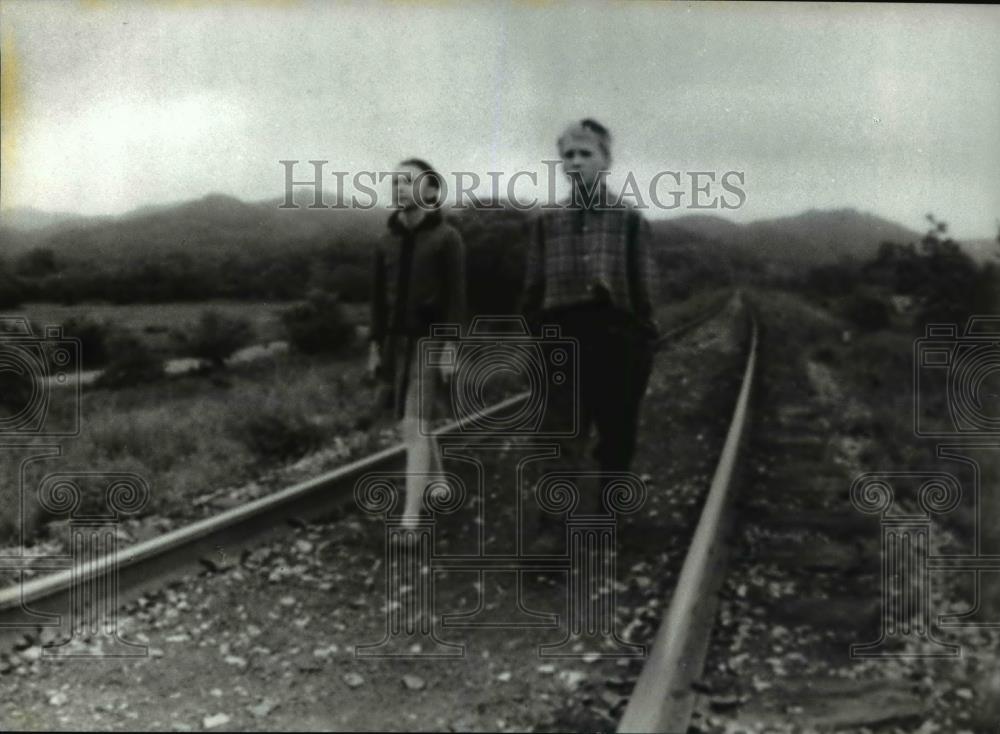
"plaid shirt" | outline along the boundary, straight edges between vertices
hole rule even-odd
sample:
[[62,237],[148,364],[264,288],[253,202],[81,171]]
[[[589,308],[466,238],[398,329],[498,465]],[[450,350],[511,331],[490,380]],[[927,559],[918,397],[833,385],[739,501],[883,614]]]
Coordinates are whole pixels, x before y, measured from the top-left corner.
[[[651,296],[657,292],[655,266],[651,251],[651,228],[641,213],[624,205],[610,208],[587,208],[564,205],[562,209],[544,210],[534,223],[527,255],[524,308],[528,314],[585,303],[606,302],[633,314],[644,323],[650,322],[652,315]],[[627,252],[630,226],[633,233],[634,258],[631,265],[636,269],[630,278]]]

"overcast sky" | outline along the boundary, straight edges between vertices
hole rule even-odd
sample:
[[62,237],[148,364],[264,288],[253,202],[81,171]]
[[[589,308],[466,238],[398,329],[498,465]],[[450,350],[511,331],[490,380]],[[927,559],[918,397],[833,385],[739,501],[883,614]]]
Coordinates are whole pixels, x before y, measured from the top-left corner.
[[3,140],[1,205],[101,214],[221,192],[247,199],[281,197],[285,178],[279,159],[327,159],[331,170],[391,169],[403,156],[424,156],[443,171],[545,171],[540,161],[555,157],[555,138],[569,120],[591,115],[612,129],[615,179],[631,169],[641,184],[660,171],[744,171],[747,199],[742,209],[715,212],[741,221],[793,214],[809,208],[855,207],[921,230],[927,211],[947,220],[958,237],[994,236],[1000,204],[1000,8],[975,6],[666,4],[571,5],[530,3],[465,6],[459,3],[75,3],[2,1]]

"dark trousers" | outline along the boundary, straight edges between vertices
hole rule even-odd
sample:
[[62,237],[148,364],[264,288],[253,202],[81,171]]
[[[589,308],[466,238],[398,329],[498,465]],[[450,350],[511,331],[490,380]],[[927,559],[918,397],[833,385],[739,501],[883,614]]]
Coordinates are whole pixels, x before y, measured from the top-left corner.
[[[629,470],[634,456],[641,403],[651,373],[655,344],[631,315],[608,305],[587,304],[547,312],[542,319],[542,323],[559,325],[562,337],[577,340],[578,384],[576,390],[568,381],[561,386],[551,386],[545,420],[565,425],[572,403],[576,402],[579,432],[575,437],[568,437],[560,442],[562,458],[546,470],[585,471],[595,469],[586,465],[587,450],[590,446],[592,428],[596,427],[597,439],[590,453],[600,472],[624,472]],[[581,488],[586,509],[594,509],[599,500],[600,486],[585,491]]]

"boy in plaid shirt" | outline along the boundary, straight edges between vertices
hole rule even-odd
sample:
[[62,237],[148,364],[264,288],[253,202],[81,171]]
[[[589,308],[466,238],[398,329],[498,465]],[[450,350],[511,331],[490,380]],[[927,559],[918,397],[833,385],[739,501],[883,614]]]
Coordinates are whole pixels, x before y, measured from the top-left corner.
[[[640,406],[649,378],[658,330],[653,318],[653,298],[657,291],[654,263],[650,249],[651,229],[640,213],[610,196],[604,181],[610,161],[610,134],[600,123],[588,118],[569,126],[557,140],[564,169],[572,184],[572,196],[557,209],[546,210],[535,220],[527,259],[524,305],[525,314],[536,323],[559,324],[563,336],[578,339],[579,378],[578,395],[579,435],[562,443],[563,460],[580,469],[593,423],[599,436],[592,454],[602,472],[627,472],[634,454]],[[575,400],[572,385],[551,388],[546,419],[558,421],[571,409],[567,401]],[[599,492],[584,492],[577,514],[601,512]]]

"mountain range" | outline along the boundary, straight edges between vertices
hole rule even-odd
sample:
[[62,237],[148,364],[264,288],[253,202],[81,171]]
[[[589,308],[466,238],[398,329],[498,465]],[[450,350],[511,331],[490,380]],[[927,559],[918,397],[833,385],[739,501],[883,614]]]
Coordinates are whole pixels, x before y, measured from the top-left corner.
[[[0,246],[4,252],[14,255],[43,246],[68,259],[127,258],[138,254],[179,252],[229,254],[304,248],[339,241],[349,247],[352,242],[363,243],[385,230],[385,209],[281,209],[282,199],[247,202],[222,194],[214,194],[181,203],[144,207],[120,216],[89,217],[27,208],[0,210]],[[715,215],[685,215],[651,222],[657,240],[665,245],[702,249],[707,255],[720,249],[730,254],[779,263],[805,266],[872,257],[882,242],[917,243],[922,234],[876,215],[851,209],[810,210],[797,215],[741,224]],[[996,240],[974,240],[961,243],[976,260],[984,261],[1000,251]]]

